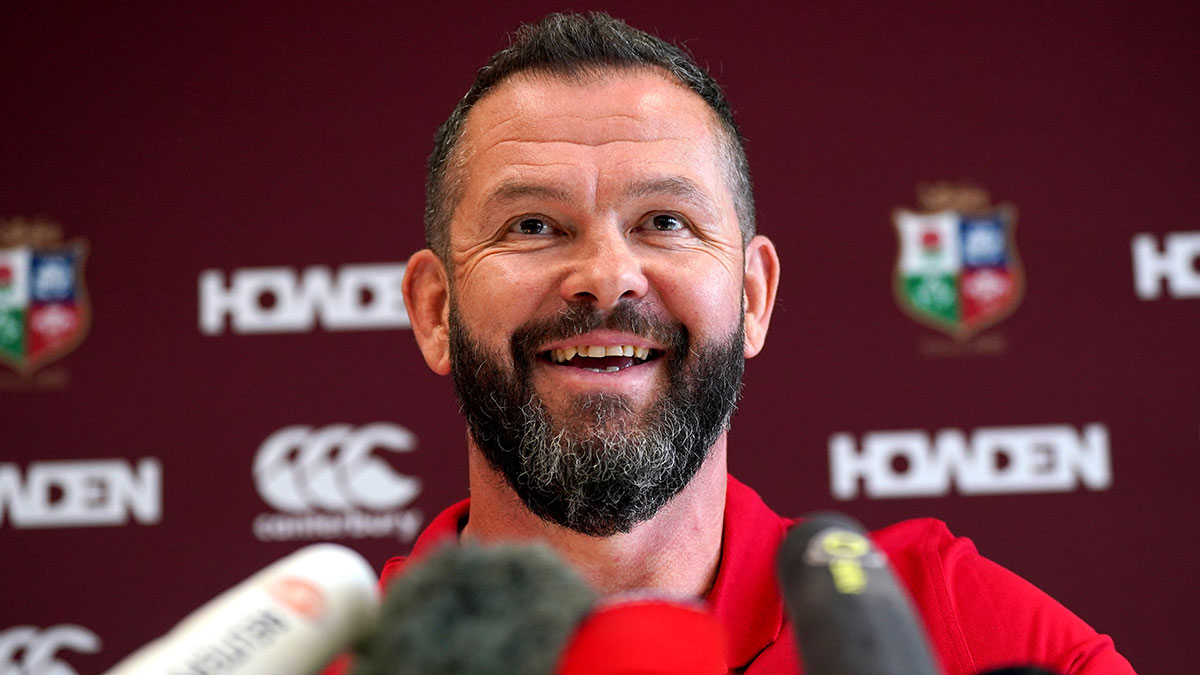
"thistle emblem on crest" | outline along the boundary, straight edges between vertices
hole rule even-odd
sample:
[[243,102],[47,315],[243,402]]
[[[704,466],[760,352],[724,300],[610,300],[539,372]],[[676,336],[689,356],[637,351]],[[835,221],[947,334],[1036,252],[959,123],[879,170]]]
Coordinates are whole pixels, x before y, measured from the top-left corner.
[[0,220],[0,361],[24,376],[71,352],[83,341],[90,323],[90,311],[83,279],[83,269],[87,252],[86,242],[80,239],[63,243],[61,226],[44,219],[26,219],[18,217],[8,221]]
[[920,186],[917,192],[919,210],[899,207],[892,213],[900,247],[893,279],[895,295],[902,310],[917,321],[944,332],[959,340],[965,340],[1002,320],[1016,308],[1023,294],[1024,279],[1015,244],[1016,208],[1010,204],[992,205],[988,191],[974,184],[939,182]]

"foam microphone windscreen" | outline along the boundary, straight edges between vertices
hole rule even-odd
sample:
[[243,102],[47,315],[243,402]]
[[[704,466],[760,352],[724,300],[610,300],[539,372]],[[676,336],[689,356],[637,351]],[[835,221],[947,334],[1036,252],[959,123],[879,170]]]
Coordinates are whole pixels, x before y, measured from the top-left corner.
[[573,631],[597,599],[593,590],[549,549],[539,546],[500,545],[484,547],[471,544],[445,547],[411,564],[387,589],[376,633],[359,646],[352,675],[551,675]]

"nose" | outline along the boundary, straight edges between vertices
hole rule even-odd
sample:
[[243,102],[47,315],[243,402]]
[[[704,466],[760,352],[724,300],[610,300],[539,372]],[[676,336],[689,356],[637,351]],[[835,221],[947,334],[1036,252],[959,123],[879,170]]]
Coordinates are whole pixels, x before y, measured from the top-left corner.
[[573,251],[560,288],[561,297],[569,303],[582,302],[592,303],[600,310],[612,310],[621,300],[635,300],[645,296],[649,285],[643,266],[644,262],[634,249],[632,243],[618,227],[596,228],[580,238],[572,246]]

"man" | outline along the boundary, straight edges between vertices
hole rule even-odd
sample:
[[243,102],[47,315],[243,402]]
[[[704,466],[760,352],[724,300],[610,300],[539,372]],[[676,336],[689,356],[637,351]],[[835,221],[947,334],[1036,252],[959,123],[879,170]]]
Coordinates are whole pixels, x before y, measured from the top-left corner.
[[[511,46],[496,55],[440,130],[429,166],[426,224],[428,246],[409,260],[403,290],[417,342],[430,369],[452,376],[467,422],[471,498],[437,517],[413,548],[416,557],[447,540],[538,540],[551,546],[604,594],[644,588],[704,598],[730,634],[729,672],[795,673],[798,661],[774,581],[774,553],[791,521],[773,514],[751,490],[727,475],[727,433],[745,361],[764,346],[780,272],[772,242],[755,232],[753,199],[740,134],[719,86],[680,50],[604,15],[554,15],[518,31]],[[966,673],[1013,664],[1041,665],[1065,672],[1132,672],[1108,641],[1025,582],[978,556],[968,541],[952,538],[940,523],[914,520],[875,534],[915,598],[945,670]],[[385,568],[385,579],[399,572],[402,559]]]

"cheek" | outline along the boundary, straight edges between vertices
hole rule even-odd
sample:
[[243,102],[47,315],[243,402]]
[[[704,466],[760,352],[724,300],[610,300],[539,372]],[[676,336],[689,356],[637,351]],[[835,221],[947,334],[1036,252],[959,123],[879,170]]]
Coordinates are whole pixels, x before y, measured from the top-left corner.
[[514,265],[512,260],[498,259],[481,261],[462,275],[456,275],[456,301],[460,312],[479,339],[498,334],[507,336],[517,327],[535,315],[547,296],[548,282],[543,274],[524,265]]
[[697,276],[683,276],[676,274],[668,274],[657,285],[665,307],[671,316],[682,322],[694,333],[707,336],[728,334],[738,320],[742,301],[741,285],[732,283],[717,284],[712,282],[724,272],[713,271]]

